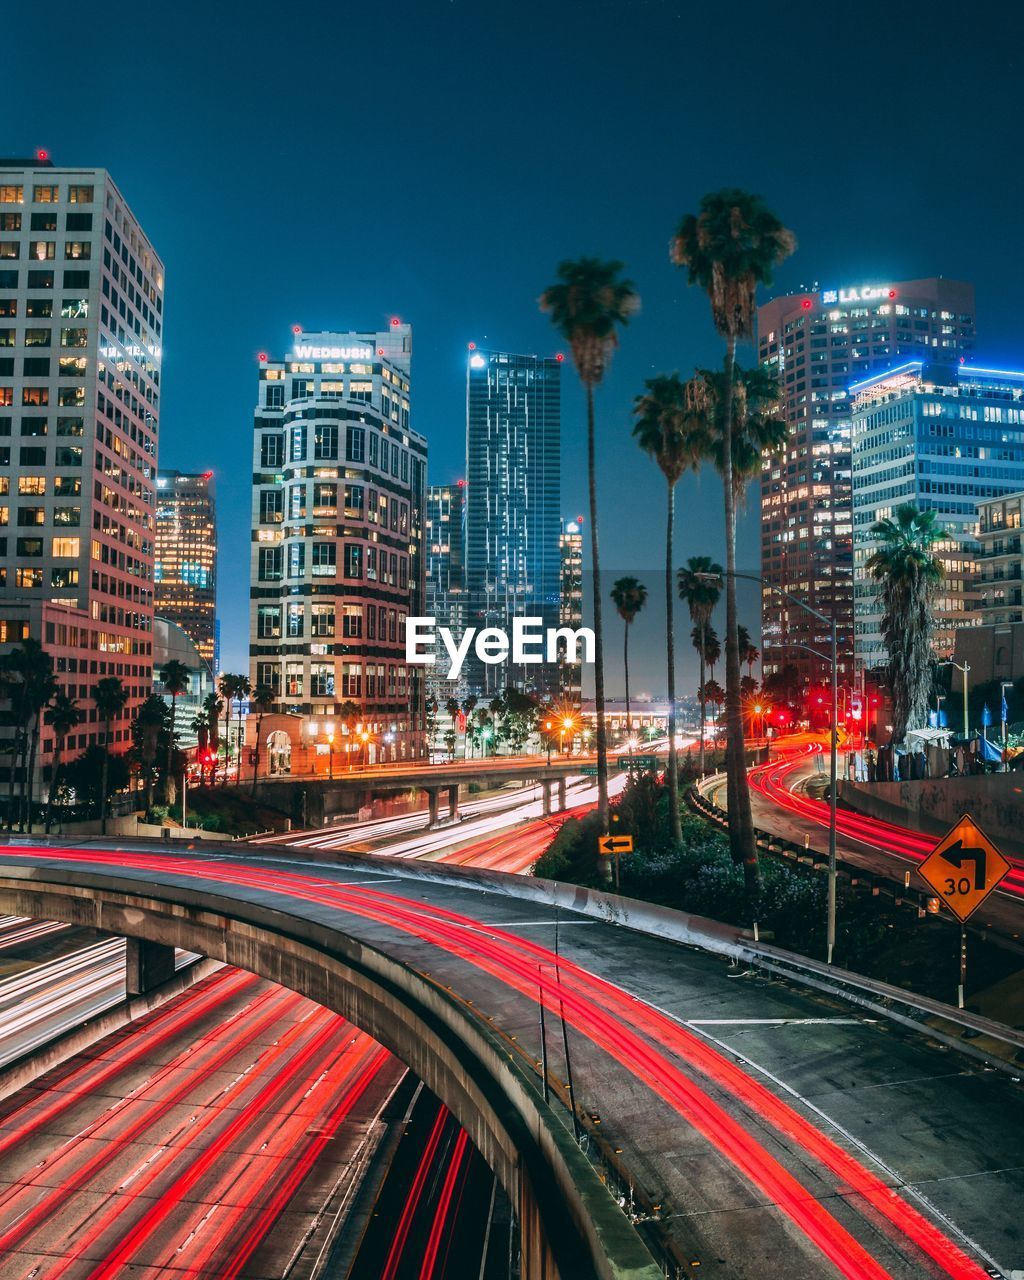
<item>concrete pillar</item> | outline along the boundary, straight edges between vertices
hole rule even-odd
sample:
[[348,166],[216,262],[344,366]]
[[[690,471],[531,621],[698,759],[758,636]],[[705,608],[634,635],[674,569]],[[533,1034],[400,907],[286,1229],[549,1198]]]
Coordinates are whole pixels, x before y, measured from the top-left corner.
[[551,802],[552,798],[552,781],[549,779],[542,779],[541,781],[543,796],[543,814],[546,816],[551,814],[552,808]]
[[448,787],[449,820],[455,821],[458,816],[459,785],[457,783]]
[[438,817],[439,788],[434,787],[432,788],[427,788],[428,806],[428,828],[436,825]]
[[128,995],[140,995],[148,992],[168,981],[174,976],[175,949],[170,946],[130,937],[126,941],[126,991]]
[[563,777],[558,780],[558,810],[563,812],[566,808],[566,779]]

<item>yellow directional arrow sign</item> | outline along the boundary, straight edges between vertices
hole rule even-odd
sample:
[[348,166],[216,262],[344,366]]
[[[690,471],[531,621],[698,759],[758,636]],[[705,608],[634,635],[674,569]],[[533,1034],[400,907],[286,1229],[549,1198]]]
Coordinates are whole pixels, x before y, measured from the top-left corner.
[[634,847],[632,835],[600,835],[598,843],[599,853],[607,855],[619,854],[632,852]]
[[961,922],[966,921],[1011,869],[1011,865],[969,815],[964,815],[919,866],[918,872]]

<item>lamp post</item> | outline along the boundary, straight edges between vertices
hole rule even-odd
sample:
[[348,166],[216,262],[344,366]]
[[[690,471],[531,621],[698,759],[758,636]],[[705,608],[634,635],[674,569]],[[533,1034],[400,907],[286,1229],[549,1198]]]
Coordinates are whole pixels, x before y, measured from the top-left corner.
[[[830,618],[815,609],[802,600],[769,582],[757,574],[734,571],[731,576],[756,582],[801,608],[830,628],[830,657],[809,646],[791,643],[791,647],[803,648],[831,665],[830,793],[829,840],[828,858],[827,949],[826,963],[832,965],[836,933],[836,897],[837,857],[836,853],[838,696],[837,630],[835,618]],[[722,574],[698,574],[701,580],[720,581]]]
[[969,735],[968,694],[968,678],[971,668],[969,663],[959,664],[951,658],[940,661],[935,665],[942,666],[949,665],[960,671],[963,677],[963,704],[964,736],[965,742]]
[[326,731],[326,737],[328,746],[329,764],[329,780],[333,780],[333,751],[335,736],[333,726]]

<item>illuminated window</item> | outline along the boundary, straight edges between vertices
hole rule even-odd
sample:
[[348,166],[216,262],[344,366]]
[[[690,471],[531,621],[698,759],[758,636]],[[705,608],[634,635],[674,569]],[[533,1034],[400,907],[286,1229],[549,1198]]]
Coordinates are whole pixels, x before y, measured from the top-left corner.
[[91,243],[87,241],[66,241],[64,248],[64,256],[65,260],[88,260],[91,256]]
[[0,203],[15,203],[20,204],[24,202],[24,189],[22,185],[0,184]]
[[86,377],[88,362],[87,357],[63,356],[59,358],[59,373],[61,377]]
[[57,203],[59,199],[59,189],[57,185],[35,185],[33,189],[33,203]]
[[42,568],[18,568],[16,571],[16,586],[21,589],[33,589],[42,587],[43,576],[43,572]]
[[30,258],[34,260],[41,261],[51,260],[55,258],[55,254],[56,242],[52,241],[37,240],[30,243]]
[[18,241],[0,241],[0,259],[17,259],[20,255],[20,246]]
[[94,197],[94,187],[91,185],[70,185],[68,192],[68,199],[69,203],[73,203],[86,204],[93,203]]

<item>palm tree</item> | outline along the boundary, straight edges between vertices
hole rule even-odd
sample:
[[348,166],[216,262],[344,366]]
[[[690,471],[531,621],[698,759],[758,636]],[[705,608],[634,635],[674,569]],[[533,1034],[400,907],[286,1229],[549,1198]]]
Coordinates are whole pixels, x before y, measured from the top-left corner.
[[[689,557],[684,567],[678,569],[677,582],[679,596],[687,604],[693,626],[692,638],[699,655],[700,674],[699,685],[702,691],[706,681],[706,666],[710,619],[721,595],[722,566],[707,556]],[[700,708],[699,770],[702,777],[705,769],[706,701],[701,695]]]
[[635,577],[624,577],[614,581],[610,595],[619,615],[624,620],[624,669],[627,737],[631,735],[631,718],[629,684],[629,636],[630,628],[636,617],[645,605],[647,597],[647,587]]
[[104,751],[101,778],[100,812],[101,822],[101,833],[106,835],[108,798],[107,790],[110,753],[110,735],[111,723],[115,718],[119,718],[128,700],[128,693],[121,679],[115,676],[108,676],[100,679],[92,690],[92,699],[104,724]]
[[673,541],[676,485],[686,470],[696,470],[707,453],[709,444],[704,419],[690,411],[686,386],[677,374],[647,379],[645,393],[635,398],[633,414],[636,419],[633,434],[641,448],[654,459],[667,481],[666,557],[665,562],[666,637],[668,685],[668,765],[669,807],[672,836],[678,843],[682,836],[678,802],[678,768],[676,738],[676,713],[673,576]]
[[893,696],[892,743],[902,743],[908,729],[927,724],[927,709],[931,680],[930,657],[931,605],[935,590],[943,575],[943,567],[934,547],[948,535],[937,523],[935,511],[920,510],[913,503],[899,506],[893,516],[874,523],[869,533],[880,543],[866,562],[866,569],[878,585],[878,595],[882,608],[881,632],[888,651],[888,677]]
[[138,708],[132,726],[135,750],[135,757],[141,768],[145,791],[145,809],[147,816],[153,808],[154,770],[158,753],[160,733],[168,724],[168,708],[162,697],[152,694]]
[[753,642],[748,629],[741,623],[738,628],[738,637],[737,641],[741,664],[748,665],[748,678],[753,679],[753,666],[760,657],[760,651]]
[[[550,314],[552,322],[570,345],[574,364],[585,390],[587,405],[588,474],[595,650],[594,668],[599,805],[598,810],[602,828],[607,829],[609,815],[607,743],[605,717],[602,610],[598,532],[594,390],[602,381],[618,341],[618,330],[626,324],[639,307],[639,297],[631,281],[621,278],[621,262],[584,258],[560,263],[557,270],[558,282],[546,289],[540,298],[540,308]],[[610,864],[605,870],[608,879],[611,875]]]
[[54,732],[54,755],[50,782],[45,813],[45,833],[50,834],[52,822],[52,811],[55,797],[59,787],[63,765],[63,755],[67,737],[84,719],[84,712],[75,699],[64,692],[58,692],[45,712],[44,721]]
[[206,719],[206,729],[208,748],[213,757],[210,770],[210,786],[215,785],[216,779],[217,755],[219,748],[219,716],[224,707],[224,702],[215,691],[211,691],[205,698],[202,704]]
[[[704,629],[702,637],[705,659],[708,669],[709,679],[714,680],[714,671],[721,657],[721,646],[717,630],[709,624]],[[692,632],[695,647],[699,649],[700,644]]]
[[246,674],[236,676],[236,686],[235,697],[237,701],[238,718],[237,751],[236,786],[240,785],[242,768],[242,746],[243,730],[242,701],[248,698],[252,691],[251,681]]
[[171,696],[171,711],[166,763],[165,794],[168,803],[173,803],[174,785],[172,774],[173,755],[176,732],[176,703],[178,696],[188,690],[190,682],[189,669],[180,660],[172,659],[167,662],[161,670],[160,676],[165,692]]
[[687,270],[689,283],[699,285],[709,296],[714,326],[727,345],[724,366],[725,393],[721,411],[724,495],[727,554],[725,587],[726,597],[726,698],[729,834],[733,859],[744,864],[748,888],[757,887],[759,872],[746,776],[742,718],[739,689],[740,667],[737,646],[737,612],[735,582],[736,491],[733,473],[735,362],[737,342],[752,339],[758,284],[771,284],[773,269],[795,250],[795,237],[759,198],[741,190],[729,189],[707,194],[702,200],[698,214],[685,214],[671,243],[670,259]]
[[[6,670],[16,681],[16,690],[12,697],[12,709],[16,730],[20,725],[21,735],[22,774],[19,807],[19,828],[31,831],[35,764],[39,740],[42,714],[58,689],[51,656],[37,639],[28,636],[20,647],[10,652],[5,659]],[[8,825],[10,830],[14,822],[11,812]],[[16,765],[12,758],[12,770]]]
[[254,687],[252,691],[252,705],[257,713],[257,718],[253,764],[254,762],[251,794],[255,796],[260,758],[260,749],[263,719],[265,714],[271,711],[277,699],[274,689],[269,683],[259,682]]
[[242,681],[248,686],[248,678],[237,674],[225,673],[220,676],[219,691],[223,701],[223,708],[225,720],[224,785],[227,785],[228,772],[230,727],[233,700],[242,696]]
[[[764,458],[781,451],[787,442],[789,427],[775,413],[779,396],[778,381],[762,368],[745,370],[734,364],[730,387],[723,371],[701,370],[687,388],[693,403],[704,414],[709,438],[709,455],[722,478],[732,477],[731,517],[727,515],[727,565],[735,566],[736,508],[744,499],[748,485],[761,471]],[[748,888],[753,893],[760,879],[749,809],[749,792],[746,786],[740,672],[740,634],[735,613],[735,568],[728,568],[725,575],[727,605],[726,684],[727,771],[738,778],[737,790],[741,795],[739,814],[735,824],[730,820],[730,842],[733,859],[744,864]],[[750,843],[743,842],[744,857],[739,856],[740,842],[738,833],[749,829]],[[731,405],[732,427],[727,434],[726,405]],[[732,623],[728,611],[730,584],[733,598]],[[716,643],[714,658],[709,658],[712,672],[719,655]],[[730,683],[730,670],[737,678]],[[733,709],[739,717],[734,724]],[[727,437],[732,449],[726,450]]]

